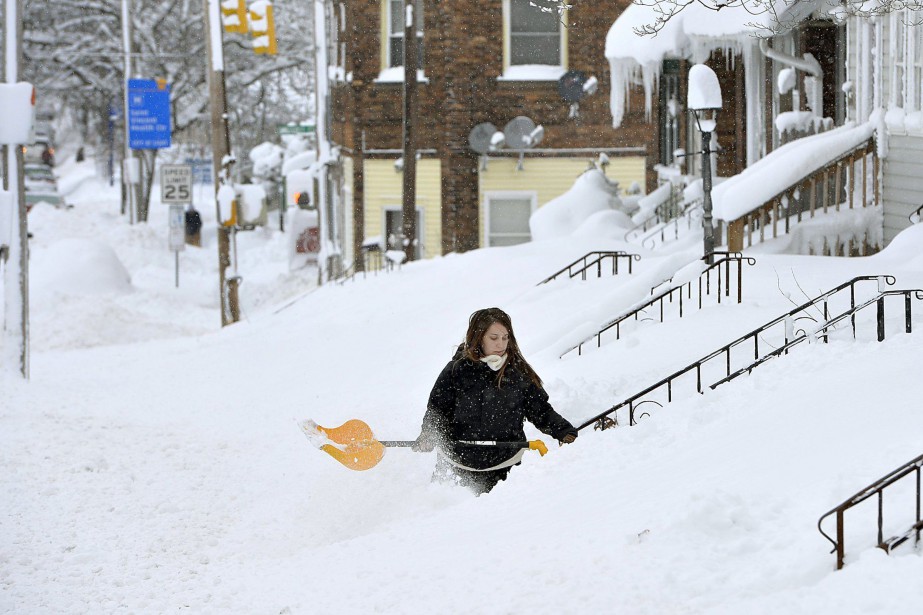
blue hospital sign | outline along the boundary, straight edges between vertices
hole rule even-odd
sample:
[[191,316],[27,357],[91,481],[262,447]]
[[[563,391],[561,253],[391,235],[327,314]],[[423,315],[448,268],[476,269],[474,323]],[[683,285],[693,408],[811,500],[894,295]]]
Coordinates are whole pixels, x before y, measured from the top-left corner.
[[170,91],[170,85],[165,83],[161,86],[156,80],[130,79],[128,83],[128,108],[129,148],[134,149],[152,149],[169,148],[171,144]]

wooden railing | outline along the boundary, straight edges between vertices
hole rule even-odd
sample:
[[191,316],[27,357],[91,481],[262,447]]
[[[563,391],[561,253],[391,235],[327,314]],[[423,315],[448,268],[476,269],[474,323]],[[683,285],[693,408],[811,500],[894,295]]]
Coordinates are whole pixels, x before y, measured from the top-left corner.
[[[770,238],[789,233],[793,218],[800,223],[805,216],[813,218],[816,212],[839,211],[845,203],[850,208],[880,205],[879,168],[880,163],[873,137],[859,146],[777,194],[766,202],[738,219],[728,222],[727,229],[727,243],[729,251],[735,252]],[[868,246],[851,246],[845,253],[868,253]],[[833,245],[831,253],[837,249]]]

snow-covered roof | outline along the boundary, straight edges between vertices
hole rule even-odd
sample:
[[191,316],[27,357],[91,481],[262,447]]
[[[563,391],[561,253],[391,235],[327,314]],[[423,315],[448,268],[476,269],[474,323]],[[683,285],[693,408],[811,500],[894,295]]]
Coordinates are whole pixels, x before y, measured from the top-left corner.
[[[703,63],[714,49],[725,50],[727,55],[748,54],[758,46],[759,37],[789,28],[807,17],[828,0],[775,0],[773,10],[766,10],[766,0],[746,0],[718,11],[712,10],[693,0],[687,6],[667,20],[655,36],[637,34],[636,29],[654,24],[663,13],[663,3],[651,5],[632,4],[625,9],[612,25],[607,35],[605,53],[610,62],[612,75],[611,107],[614,128],[620,126],[627,104],[627,91],[630,84],[640,80],[644,87],[647,115],[651,113],[652,89],[660,73],[663,60],[669,58],[681,58]],[[689,0],[675,0],[680,5]]]

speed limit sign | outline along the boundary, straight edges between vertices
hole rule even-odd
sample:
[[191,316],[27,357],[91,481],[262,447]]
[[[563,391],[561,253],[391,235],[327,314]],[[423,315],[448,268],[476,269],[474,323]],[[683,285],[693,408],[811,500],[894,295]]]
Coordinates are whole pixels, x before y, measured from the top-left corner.
[[192,192],[192,169],[191,165],[170,164],[161,166],[161,201],[165,204],[187,204],[191,202]]

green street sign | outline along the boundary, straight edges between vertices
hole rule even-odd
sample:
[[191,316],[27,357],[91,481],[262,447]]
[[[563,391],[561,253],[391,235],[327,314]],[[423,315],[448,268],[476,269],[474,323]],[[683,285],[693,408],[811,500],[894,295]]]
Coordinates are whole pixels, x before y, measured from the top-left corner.
[[292,135],[314,133],[315,131],[315,126],[308,124],[279,124],[277,127],[279,135]]

